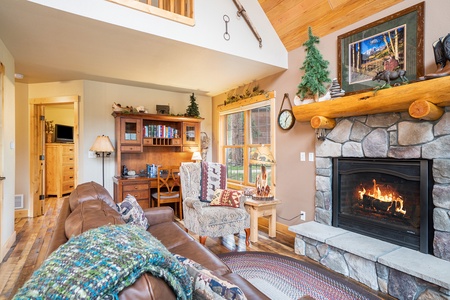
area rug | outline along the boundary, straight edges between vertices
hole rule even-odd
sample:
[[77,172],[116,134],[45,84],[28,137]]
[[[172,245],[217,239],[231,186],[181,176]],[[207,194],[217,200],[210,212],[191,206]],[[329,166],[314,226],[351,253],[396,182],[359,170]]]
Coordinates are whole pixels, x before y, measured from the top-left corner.
[[290,257],[269,253],[261,252],[231,252],[218,255],[229,267],[234,272],[245,278],[263,293],[272,299],[298,299],[304,296],[309,296],[317,300],[344,300],[359,299],[363,300],[382,299],[374,295],[369,293],[359,286],[350,282],[346,281],[332,273],[313,264],[295,259]]

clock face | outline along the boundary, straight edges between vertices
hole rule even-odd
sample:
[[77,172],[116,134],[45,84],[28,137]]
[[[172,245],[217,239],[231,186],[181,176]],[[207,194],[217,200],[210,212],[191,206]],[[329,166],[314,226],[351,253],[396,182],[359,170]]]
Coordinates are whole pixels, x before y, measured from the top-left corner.
[[292,111],[287,109],[285,109],[281,111],[278,117],[278,123],[281,129],[286,130],[288,130],[292,128],[295,122],[295,118]]

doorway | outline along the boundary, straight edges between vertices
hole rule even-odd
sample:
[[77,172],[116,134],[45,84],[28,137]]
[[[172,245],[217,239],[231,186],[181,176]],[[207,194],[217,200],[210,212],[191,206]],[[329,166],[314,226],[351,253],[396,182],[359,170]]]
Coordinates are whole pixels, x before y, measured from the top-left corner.
[[34,217],[39,216],[44,214],[46,193],[45,188],[45,166],[46,122],[46,116],[45,111],[47,107],[50,110],[56,107],[69,107],[73,108],[73,121],[74,167],[74,185],[76,186],[77,182],[78,166],[78,157],[79,117],[79,96],[65,96],[59,97],[34,98],[29,100],[30,138],[30,197],[32,201],[29,206],[30,211],[29,215]]

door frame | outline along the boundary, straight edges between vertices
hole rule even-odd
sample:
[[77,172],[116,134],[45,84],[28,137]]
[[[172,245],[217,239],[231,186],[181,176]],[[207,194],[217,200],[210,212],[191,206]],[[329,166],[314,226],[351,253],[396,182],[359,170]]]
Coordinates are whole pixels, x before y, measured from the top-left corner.
[[[42,106],[54,104],[67,104],[72,103],[74,111],[74,184],[77,185],[78,165],[79,125],[79,96],[61,96],[57,97],[33,98],[29,99],[29,109],[30,131],[29,143],[30,147],[30,189],[29,194],[32,199],[32,203],[29,204],[29,216],[35,217],[44,214],[45,200],[45,184],[43,184],[45,177],[45,147],[43,147],[44,143],[40,142],[45,139],[45,134],[43,137],[43,130],[40,130],[43,122],[41,123],[40,118]],[[44,160],[40,160],[40,155],[43,155]]]

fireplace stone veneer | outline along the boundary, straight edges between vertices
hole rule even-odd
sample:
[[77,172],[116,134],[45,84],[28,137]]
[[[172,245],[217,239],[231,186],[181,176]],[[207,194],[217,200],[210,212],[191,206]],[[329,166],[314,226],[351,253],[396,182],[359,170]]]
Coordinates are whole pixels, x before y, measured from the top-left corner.
[[[407,112],[379,114],[338,119],[335,128],[327,130],[325,139],[316,141],[316,174],[315,221],[289,227],[296,234],[295,250],[297,254],[306,255],[335,271],[351,277],[372,288],[402,299],[450,299],[450,279],[449,275],[450,265],[450,108],[446,106],[444,115],[438,121],[429,121],[412,119]],[[432,214],[434,232],[432,254],[426,254],[347,231],[340,228],[332,227],[332,184],[333,158],[379,158],[402,159],[424,159],[432,161],[432,175],[434,183],[431,194],[434,207]],[[374,245],[381,245],[382,249],[375,254],[371,254]],[[396,257],[405,259],[394,262]],[[315,225],[319,225],[321,229],[317,230]]]

